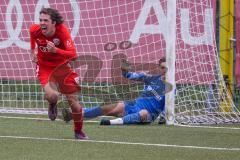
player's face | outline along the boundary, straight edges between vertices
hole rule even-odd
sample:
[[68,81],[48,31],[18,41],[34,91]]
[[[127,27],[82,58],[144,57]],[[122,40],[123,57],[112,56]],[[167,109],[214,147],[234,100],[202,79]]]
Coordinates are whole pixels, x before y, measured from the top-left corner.
[[55,33],[55,25],[56,23],[52,21],[52,18],[51,20],[50,15],[46,14],[40,14],[39,20],[40,18],[40,24],[42,32],[42,34],[46,36],[46,37],[51,36]]
[[160,70],[160,73],[161,75],[165,75],[167,71],[166,62],[162,62],[159,66]]

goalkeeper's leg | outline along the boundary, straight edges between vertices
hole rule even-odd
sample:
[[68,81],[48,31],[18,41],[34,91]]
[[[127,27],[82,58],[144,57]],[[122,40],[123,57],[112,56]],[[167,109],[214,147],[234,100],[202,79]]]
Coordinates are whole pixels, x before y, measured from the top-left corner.
[[121,118],[117,118],[112,120],[102,119],[100,123],[100,125],[115,125],[132,124],[140,124],[151,123],[152,121],[152,120],[151,116],[147,110],[143,109],[138,112],[129,114],[126,115]]
[[[84,118],[93,118],[103,115],[102,112],[102,110],[100,106],[95,106],[97,107],[87,108],[83,108]],[[67,108],[63,108],[62,111],[63,120],[67,123],[72,120],[72,115],[71,111]]]
[[[111,116],[120,116],[124,115],[124,104],[123,102],[119,102],[115,104],[111,104],[107,105],[100,107],[102,106],[97,106],[90,108],[84,108],[83,110],[83,114],[85,119],[89,119],[104,115]],[[68,109],[64,108],[63,107],[62,112],[63,119],[65,122],[69,122],[72,118],[72,114]]]

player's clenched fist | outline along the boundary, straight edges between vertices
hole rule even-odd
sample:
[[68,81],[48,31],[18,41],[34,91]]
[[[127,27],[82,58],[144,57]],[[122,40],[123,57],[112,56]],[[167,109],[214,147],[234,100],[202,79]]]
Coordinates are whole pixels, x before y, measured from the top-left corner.
[[54,43],[50,41],[47,41],[47,48],[49,52],[56,53],[56,48]]

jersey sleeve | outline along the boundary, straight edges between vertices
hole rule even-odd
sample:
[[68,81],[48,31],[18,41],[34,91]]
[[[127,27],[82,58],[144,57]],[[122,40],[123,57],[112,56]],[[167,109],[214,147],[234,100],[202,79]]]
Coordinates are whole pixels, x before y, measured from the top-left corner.
[[140,81],[144,81],[145,82],[149,77],[147,74],[143,73],[129,72],[126,71],[121,73],[124,75],[122,76],[131,80]]
[[30,46],[31,50],[34,50],[36,46],[35,39],[35,34],[34,34],[37,28],[37,25],[32,25],[29,30],[30,36]]
[[67,59],[73,59],[77,57],[76,50],[75,46],[68,29],[66,27],[62,27],[60,33],[61,31],[61,37],[60,35],[61,40],[63,43],[65,49],[56,48],[56,53],[59,54]]

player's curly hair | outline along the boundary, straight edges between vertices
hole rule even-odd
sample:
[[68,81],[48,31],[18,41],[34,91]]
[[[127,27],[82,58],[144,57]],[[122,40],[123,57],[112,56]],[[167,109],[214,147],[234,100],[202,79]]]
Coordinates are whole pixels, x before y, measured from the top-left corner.
[[56,24],[60,24],[64,22],[64,20],[62,16],[60,14],[58,10],[51,8],[45,8],[43,7],[39,13],[41,14],[45,14],[49,15],[53,22],[54,22],[55,20]]
[[163,57],[159,59],[159,65],[164,62],[166,62],[166,57]]

